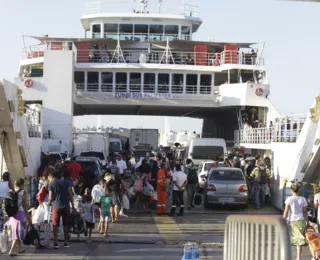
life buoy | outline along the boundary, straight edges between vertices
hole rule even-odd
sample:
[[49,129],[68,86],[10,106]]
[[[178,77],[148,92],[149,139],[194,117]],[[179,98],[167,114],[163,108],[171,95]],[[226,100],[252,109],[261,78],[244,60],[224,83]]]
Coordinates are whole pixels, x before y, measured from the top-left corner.
[[256,96],[262,96],[263,94],[263,89],[261,88],[257,88],[255,92]]
[[33,81],[30,79],[26,79],[24,82],[25,87],[27,88],[31,88],[33,85]]

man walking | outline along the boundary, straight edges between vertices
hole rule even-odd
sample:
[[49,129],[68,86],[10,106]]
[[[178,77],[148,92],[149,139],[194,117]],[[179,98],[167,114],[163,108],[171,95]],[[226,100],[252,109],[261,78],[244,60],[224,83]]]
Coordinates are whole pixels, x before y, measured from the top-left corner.
[[161,167],[157,173],[157,206],[156,213],[159,215],[166,214],[166,171],[166,167],[167,167],[166,163],[161,163]]
[[255,199],[256,209],[259,209],[264,206],[265,202],[266,185],[271,178],[272,177],[269,168],[268,170],[264,162],[265,161],[260,161],[257,168],[254,169],[250,175],[254,180],[254,185]]
[[127,165],[125,161],[122,159],[122,155],[119,153],[117,156],[117,166],[119,169],[120,174],[124,180],[126,177]]
[[176,209],[178,200],[179,200],[180,206],[180,211],[177,216],[183,216],[184,210],[184,193],[187,183],[187,175],[183,172],[181,170],[181,165],[176,165],[175,170],[176,168],[176,170],[173,175],[173,188],[172,201],[172,205],[171,210],[169,216],[174,216],[175,214]]
[[70,182],[60,178],[60,177],[56,171],[50,168],[48,179],[50,183],[48,187],[49,193],[49,199],[47,203],[48,207],[52,205],[52,221],[54,237],[54,248],[58,250],[58,233],[61,216],[62,220],[64,229],[64,239],[65,237],[64,247],[70,247],[68,243],[69,241],[69,233],[70,205],[70,201],[73,211],[75,211],[72,192]]

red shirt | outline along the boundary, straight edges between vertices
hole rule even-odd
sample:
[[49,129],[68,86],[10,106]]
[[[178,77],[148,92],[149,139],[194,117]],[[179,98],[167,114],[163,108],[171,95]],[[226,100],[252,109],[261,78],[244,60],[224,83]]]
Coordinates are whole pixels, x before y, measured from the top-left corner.
[[72,162],[68,164],[67,169],[68,172],[73,181],[76,181],[78,178],[82,170],[82,169],[81,165],[74,161],[72,161]]

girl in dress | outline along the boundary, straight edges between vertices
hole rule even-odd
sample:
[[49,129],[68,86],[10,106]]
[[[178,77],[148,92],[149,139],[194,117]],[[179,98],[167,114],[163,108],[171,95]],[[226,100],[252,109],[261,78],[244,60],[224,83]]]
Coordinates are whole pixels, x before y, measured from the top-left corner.
[[94,206],[92,202],[93,201],[91,196],[90,193],[89,193],[84,196],[84,200],[85,204],[84,203],[85,213],[84,218],[86,225],[85,236],[89,235],[88,236],[88,238],[87,242],[91,243],[91,239],[92,231],[95,227],[94,210]]

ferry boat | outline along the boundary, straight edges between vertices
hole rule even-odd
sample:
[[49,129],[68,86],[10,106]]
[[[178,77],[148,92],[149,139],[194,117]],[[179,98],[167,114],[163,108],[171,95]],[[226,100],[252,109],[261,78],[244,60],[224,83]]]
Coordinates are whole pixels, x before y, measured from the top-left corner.
[[[26,105],[36,104],[41,107],[41,151],[45,153],[50,152],[73,153],[73,117],[83,115],[135,115],[191,117],[203,119],[202,137],[225,138],[229,147],[244,146],[253,152],[272,157],[274,179],[274,204],[281,208],[281,180],[297,178],[302,181],[310,172],[311,176],[316,165],[317,152],[312,152],[320,143],[317,128],[320,97],[311,112],[312,116],[302,115],[282,117],[269,99],[270,91],[267,69],[264,62],[264,43],[248,43],[205,41],[198,41],[193,38],[202,24],[197,6],[185,5],[179,14],[162,14],[162,0],[157,12],[149,11],[149,0],[141,0],[133,13],[105,13],[104,1],[87,3],[81,21],[85,34],[84,38],[69,38],[42,36],[23,36],[24,47],[19,66],[19,73],[14,83],[22,92],[21,97]],[[256,125],[254,129],[247,129],[244,122],[251,122]],[[301,175],[302,166],[306,161],[310,162]],[[272,127],[266,127],[273,121]],[[7,89],[10,83],[6,81]]]

